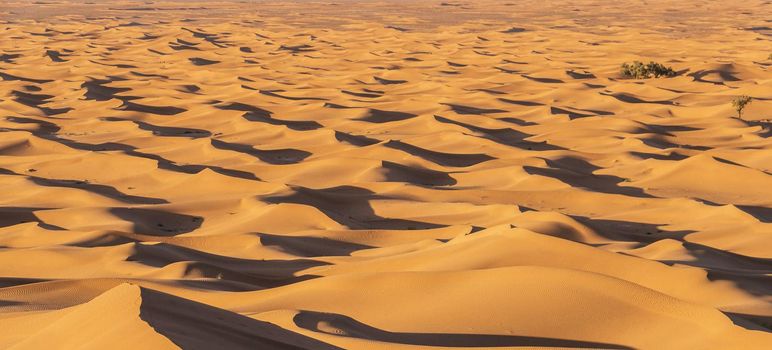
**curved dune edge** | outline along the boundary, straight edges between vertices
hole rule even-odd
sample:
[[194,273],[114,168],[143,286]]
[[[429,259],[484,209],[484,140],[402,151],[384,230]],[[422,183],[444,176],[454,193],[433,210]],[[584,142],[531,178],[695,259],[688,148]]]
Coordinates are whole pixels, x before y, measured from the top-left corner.
[[[257,2],[213,1],[94,2],[17,0],[0,3],[0,235],[0,348],[6,349],[418,349],[463,348],[742,349],[772,349],[772,83],[768,2],[753,0],[733,4],[716,0],[627,2],[585,1],[413,1]],[[677,70],[675,78],[641,80],[621,78],[620,63],[653,59]],[[755,98],[740,120],[729,102],[739,94]]]
[[[632,283],[602,275],[574,270],[533,266],[514,267],[446,272],[407,272],[355,273],[327,279],[318,279],[240,297],[201,295],[195,296],[260,318],[262,314],[287,328],[131,284],[119,283],[88,302],[48,313],[18,314],[6,319],[19,329],[19,325],[42,322],[48,326],[24,336],[12,349],[38,348],[57,344],[66,347],[90,346],[95,349],[107,346],[120,336],[128,348],[142,347],[165,348],[207,346],[234,348],[334,349],[362,346],[372,340],[372,346],[400,345],[433,346],[515,347],[529,346],[624,349],[660,346],[660,339],[670,339],[666,348],[738,346],[761,349],[769,346],[769,338],[762,332],[748,331],[736,326],[723,314],[712,308],[683,301]],[[294,312],[280,312],[289,308],[300,308]],[[330,289],[337,290],[333,297],[328,293]],[[94,338],[89,328],[101,336]],[[446,302],[455,307],[444,307]]]
[[[16,334],[23,339],[9,349],[71,348],[94,349],[112,348],[125,349],[147,348],[158,349],[173,349],[199,347],[212,348],[245,349],[257,347],[271,349],[325,349],[334,350],[339,348],[285,330],[277,326],[226,311],[127,283],[123,283],[108,290],[86,303],[43,315],[37,314],[16,317],[12,320],[17,323],[42,322],[49,324],[34,333],[26,335]],[[224,329],[218,324],[232,324]],[[116,345],[116,339],[122,340]]]

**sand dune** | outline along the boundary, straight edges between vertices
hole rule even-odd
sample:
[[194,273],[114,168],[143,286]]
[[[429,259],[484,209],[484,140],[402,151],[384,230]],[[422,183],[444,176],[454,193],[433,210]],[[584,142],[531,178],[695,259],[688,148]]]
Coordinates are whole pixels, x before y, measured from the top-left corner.
[[[334,2],[266,1],[16,1],[0,3],[0,187],[5,195],[0,198],[0,349],[415,349],[462,348],[741,349],[772,349],[772,71],[768,1],[621,1],[338,1]],[[620,64],[636,60],[661,62],[677,71],[673,78],[629,79],[620,75]],[[742,94],[754,99],[739,119],[730,102]]]

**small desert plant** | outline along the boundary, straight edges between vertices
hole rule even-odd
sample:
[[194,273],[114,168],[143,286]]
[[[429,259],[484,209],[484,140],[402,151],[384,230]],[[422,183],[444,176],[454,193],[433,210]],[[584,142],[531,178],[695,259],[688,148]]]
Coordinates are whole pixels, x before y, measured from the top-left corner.
[[621,69],[621,74],[626,77],[634,78],[638,79],[647,78],[648,74],[644,64],[638,61],[634,61],[633,63],[623,63]]
[[647,64],[645,64],[639,61],[635,61],[631,63],[623,63],[621,69],[621,74],[626,77],[637,79],[645,79],[653,77],[657,78],[662,77],[672,77],[676,75],[676,73],[671,67],[667,67],[661,64],[652,61]]
[[771,53],[768,57],[768,60],[772,61],[772,55]]
[[742,115],[744,110],[746,106],[752,102],[752,98],[750,96],[744,95],[736,98],[732,100],[732,104],[733,108],[737,111],[738,115],[739,118],[742,119]]
[[651,62],[647,65],[648,70],[653,74],[655,78],[659,78],[660,76],[667,77],[673,77],[677,74],[671,67],[667,67],[659,63]]

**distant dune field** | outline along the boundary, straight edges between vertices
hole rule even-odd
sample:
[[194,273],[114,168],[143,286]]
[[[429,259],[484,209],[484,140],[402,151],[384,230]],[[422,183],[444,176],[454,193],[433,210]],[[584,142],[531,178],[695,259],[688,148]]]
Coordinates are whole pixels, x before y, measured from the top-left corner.
[[[0,349],[494,349],[524,348],[663,349],[772,349],[772,3],[768,1],[672,0],[351,1],[8,1],[0,6]],[[621,64],[654,61],[673,68],[672,77],[637,79],[622,76]],[[752,99],[740,118],[731,102],[742,95]]]

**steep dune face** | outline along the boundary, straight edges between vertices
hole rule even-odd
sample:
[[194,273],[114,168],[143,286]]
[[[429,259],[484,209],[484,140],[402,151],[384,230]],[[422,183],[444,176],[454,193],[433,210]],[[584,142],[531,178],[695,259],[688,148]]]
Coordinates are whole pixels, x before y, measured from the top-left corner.
[[[206,348],[251,349],[257,347],[263,349],[321,349],[334,350],[338,348],[283,329],[275,325],[212,307],[134,285],[123,283],[108,290],[86,303],[44,314],[23,315],[7,320],[14,323],[27,324],[35,322],[46,325],[30,334],[15,334],[22,340],[9,348],[14,349],[67,348],[94,349],[114,348],[121,349],[151,348],[155,349]],[[30,330],[16,326],[21,333]]]
[[[341,2],[62,2],[11,1],[0,4],[0,254],[0,349],[425,349],[450,348],[772,349],[772,123],[772,82],[768,2],[597,1]],[[678,73],[672,78],[639,80],[620,77],[619,64],[635,60],[663,62]],[[741,94],[755,98],[740,120],[729,102]]]

